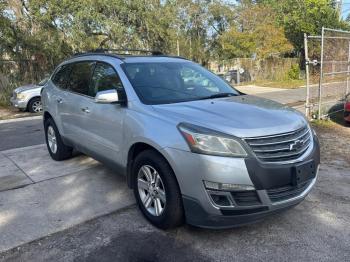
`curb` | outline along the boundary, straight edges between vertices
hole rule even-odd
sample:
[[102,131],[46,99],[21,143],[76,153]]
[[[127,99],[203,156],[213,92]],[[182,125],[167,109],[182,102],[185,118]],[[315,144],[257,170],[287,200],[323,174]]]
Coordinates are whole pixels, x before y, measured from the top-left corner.
[[39,116],[27,117],[23,117],[11,119],[0,120],[0,124],[10,123],[15,122],[25,121],[34,120],[42,119],[44,117],[41,115]]

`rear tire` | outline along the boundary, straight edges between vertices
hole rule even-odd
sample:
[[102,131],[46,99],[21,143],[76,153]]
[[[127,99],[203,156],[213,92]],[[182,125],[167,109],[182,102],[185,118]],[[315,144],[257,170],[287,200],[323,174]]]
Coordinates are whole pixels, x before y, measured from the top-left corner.
[[[132,169],[133,188],[135,197],[139,207],[145,217],[155,226],[162,229],[167,229],[176,227],[184,223],[184,213],[181,193],[174,173],[167,161],[157,152],[153,150],[145,150],[138,155],[135,160]],[[147,181],[146,173],[150,175],[150,177],[154,177],[154,180]],[[144,172],[148,169],[151,173]]]
[[57,128],[52,118],[48,118],[44,123],[45,135],[46,140],[47,148],[52,159],[59,161],[65,160],[72,157],[72,154],[73,148],[68,146],[64,144]]

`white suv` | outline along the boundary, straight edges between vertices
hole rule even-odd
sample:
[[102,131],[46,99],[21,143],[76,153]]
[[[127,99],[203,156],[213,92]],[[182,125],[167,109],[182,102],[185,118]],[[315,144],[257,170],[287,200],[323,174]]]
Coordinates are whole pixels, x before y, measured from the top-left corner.
[[16,88],[13,92],[10,101],[12,105],[13,106],[21,110],[28,110],[29,112],[36,113],[42,112],[41,93],[43,86],[47,83],[48,79],[49,78],[45,78],[36,85],[27,85]]

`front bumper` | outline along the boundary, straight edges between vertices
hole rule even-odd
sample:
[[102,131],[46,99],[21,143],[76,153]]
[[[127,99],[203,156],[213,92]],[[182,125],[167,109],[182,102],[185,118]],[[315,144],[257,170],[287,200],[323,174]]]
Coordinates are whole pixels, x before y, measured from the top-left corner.
[[[275,163],[271,164],[263,163],[254,158],[241,159],[237,158],[232,158],[194,154],[190,152],[167,148],[163,152],[169,161],[175,172],[183,197],[183,202],[187,223],[200,227],[213,228],[226,228],[233,227],[257,221],[268,215],[287,209],[300,203],[309,193],[316,182],[317,172],[312,179],[305,182],[303,186],[292,188],[293,171],[296,164],[279,164]],[[234,192],[220,192],[232,199],[234,206],[221,206],[214,202],[211,194],[212,190],[205,189],[203,182],[205,180],[220,183],[228,183],[254,186],[256,190],[250,193],[256,197],[253,199],[247,198],[240,203],[234,199]],[[318,137],[314,137],[312,150],[299,164],[312,162],[318,171],[320,161],[319,144],[317,138]]]
[[10,101],[11,105],[15,107],[16,108],[23,109],[27,108],[27,101],[23,100],[19,100],[12,97],[11,96]]

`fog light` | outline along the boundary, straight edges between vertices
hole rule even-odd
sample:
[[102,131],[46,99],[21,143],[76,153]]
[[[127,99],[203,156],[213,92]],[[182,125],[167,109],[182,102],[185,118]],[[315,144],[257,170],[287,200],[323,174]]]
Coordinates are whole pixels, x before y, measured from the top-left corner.
[[233,184],[227,183],[219,183],[207,181],[204,181],[205,188],[208,189],[214,190],[231,191],[242,191],[251,190],[255,190],[255,187],[250,185]]
[[214,203],[219,206],[231,206],[231,202],[229,200],[227,196],[223,195],[214,194],[210,194],[211,197]]

